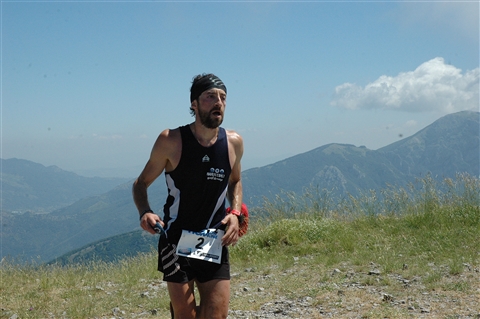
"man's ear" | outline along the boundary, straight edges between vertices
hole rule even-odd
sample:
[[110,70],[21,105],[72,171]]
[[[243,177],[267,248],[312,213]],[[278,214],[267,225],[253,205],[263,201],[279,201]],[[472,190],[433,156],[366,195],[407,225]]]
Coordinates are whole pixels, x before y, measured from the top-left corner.
[[195,100],[191,102],[191,106],[190,109],[194,111],[196,111],[196,110],[198,107],[198,100]]

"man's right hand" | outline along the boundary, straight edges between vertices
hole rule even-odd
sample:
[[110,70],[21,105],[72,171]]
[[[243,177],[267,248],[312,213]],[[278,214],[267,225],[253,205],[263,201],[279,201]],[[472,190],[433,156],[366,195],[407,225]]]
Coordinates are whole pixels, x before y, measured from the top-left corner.
[[147,231],[152,234],[156,234],[156,233],[153,227],[154,227],[157,222],[163,227],[164,227],[164,223],[163,222],[157,214],[153,213],[146,213],[142,218],[140,221],[140,226],[146,231]]

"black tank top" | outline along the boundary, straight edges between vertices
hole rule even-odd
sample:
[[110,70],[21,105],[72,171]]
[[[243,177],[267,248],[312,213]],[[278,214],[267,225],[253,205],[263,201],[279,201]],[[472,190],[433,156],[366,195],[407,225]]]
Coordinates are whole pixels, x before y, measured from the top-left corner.
[[218,136],[216,141],[211,147],[204,147],[199,144],[188,125],[179,128],[181,133],[182,145],[181,157],[177,167],[173,171],[165,173],[168,195],[164,208],[164,215],[165,229],[170,243],[177,243],[183,229],[187,230],[198,231],[215,225],[225,217],[225,202],[231,168],[228,153],[228,145],[226,132],[223,128],[219,128]]

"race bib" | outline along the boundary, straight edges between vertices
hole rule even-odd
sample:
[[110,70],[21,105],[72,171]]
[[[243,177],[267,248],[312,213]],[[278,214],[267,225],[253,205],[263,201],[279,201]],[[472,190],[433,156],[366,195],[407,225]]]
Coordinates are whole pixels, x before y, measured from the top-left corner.
[[198,232],[183,230],[182,234],[177,246],[176,255],[198,259],[219,264],[221,263],[222,247],[221,239],[224,234],[224,230],[212,229],[205,229],[205,230]]

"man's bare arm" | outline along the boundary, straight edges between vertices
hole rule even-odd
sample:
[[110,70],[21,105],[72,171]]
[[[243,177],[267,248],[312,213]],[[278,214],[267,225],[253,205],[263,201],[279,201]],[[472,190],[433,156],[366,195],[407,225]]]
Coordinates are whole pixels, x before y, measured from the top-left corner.
[[[241,178],[241,159],[243,155],[243,139],[236,133],[231,131],[228,133],[229,141],[229,145],[231,145],[229,156],[233,159],[233,163],[228,185],[227,196],[231,208],[240,211],[243,199],[243,192]],[[222,240],[225,245],[235,244],[239,238],[238,234],[239,228],[238,220],[237,216],[231,214],[226,216],[223,222],[227,224],[228,226],[227,230]]]
[[[149,159],[144,169],[134,183],[132,190],[134,202],[140,214],[151,209],[148,199],[148,194],[147,189],[164,170],[171,165],[171,160],[176,148],[175,147],[175,139],[173,138],[170,130],[165,130],[158,137],[154,145]],[[151,233],[155,233],[152,227],[159,221],[163,227],[163,223],[160,219],[159,216],[153,213],[146,213],[141,219],[140,224],[143,229]]]
[[234,132],[229,132],[229,140],[231,143],[233,149],[234,161],[232,166],[232,170],[230,175],[228,191],[227,195],[232,209],[241,210],[241,208],[243,197],[243,193],[241,179],[241,161],[243,154],[243,140],[240,135]]

